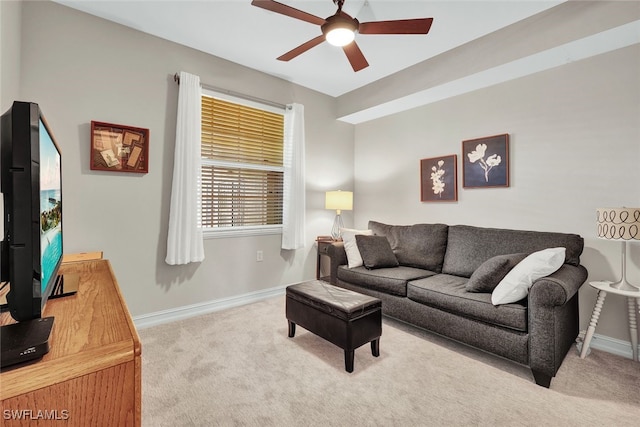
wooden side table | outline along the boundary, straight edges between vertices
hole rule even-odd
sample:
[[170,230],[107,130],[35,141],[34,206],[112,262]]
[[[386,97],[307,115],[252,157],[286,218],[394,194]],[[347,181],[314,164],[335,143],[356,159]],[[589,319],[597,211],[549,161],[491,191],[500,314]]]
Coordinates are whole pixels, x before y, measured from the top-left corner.
[[626,296],[628,300],[628,310],[629,326],[633,358],[634,361],[639,361],[638,354],[638,341],[637,328],[638,330],[636,311],[640,312],[640,290],[634,291],[619,290],[610,286],[612,282],[608,281],[595,281],[588,284],[599,291],[590,322],[581,351],[580,357],[585,358],[592,338],[607,294],[612,294]]
[[320,279],[321,267],[321,258],[323,255],[329,257],[328,250],[331,245],[335,240],[328,239],[324,236],[320,236],[316,239],[317,245],[317,258],[316,275],[316,279]]

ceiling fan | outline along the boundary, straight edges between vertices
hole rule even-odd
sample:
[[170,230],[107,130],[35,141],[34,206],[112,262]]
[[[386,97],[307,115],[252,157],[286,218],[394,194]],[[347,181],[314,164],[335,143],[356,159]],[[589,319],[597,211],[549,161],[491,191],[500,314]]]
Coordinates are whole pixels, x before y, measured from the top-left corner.
[[271,11],[320,26],[322,34],[306,42],[277,58],[282,61],[289,61],[326,40],[331,44],[342,47],[354,71],[356,72],[366,68],[369,64],[354,39],[356,33],[365,34],[428,34],[434,18],[425,18],[369,22],[361,23],[355,18],[342,11],[344,0],[332,0],[338,8],[335,14],[325,19],[316,16],[284,4],[271,0],[252,0],[252,5]]

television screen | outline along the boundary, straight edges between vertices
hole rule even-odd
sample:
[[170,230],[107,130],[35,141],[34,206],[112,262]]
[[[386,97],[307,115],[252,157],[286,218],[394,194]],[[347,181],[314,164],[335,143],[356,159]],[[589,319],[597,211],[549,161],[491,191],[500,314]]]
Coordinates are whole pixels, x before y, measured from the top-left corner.
[[61,163],[61,154],[51,130],[38,105],[34,103],[16,101],[1,117],[0,138],[2,155],[0,159],[0,182],[4,201],[2,259],[1,279],[9,281],[6,305],[15,321],[24,321],[41,317],[43,308],[48,299],[62,283],[57,274],[63,255]]
[[55,281],[54,274],[60,262],[62,255],[62,224],[61,173],[60,154],[47,128],[40,118],[39,126],[40,170],[40,205],[41,273],[41,295],[46,295],[46,288],[52,285]]

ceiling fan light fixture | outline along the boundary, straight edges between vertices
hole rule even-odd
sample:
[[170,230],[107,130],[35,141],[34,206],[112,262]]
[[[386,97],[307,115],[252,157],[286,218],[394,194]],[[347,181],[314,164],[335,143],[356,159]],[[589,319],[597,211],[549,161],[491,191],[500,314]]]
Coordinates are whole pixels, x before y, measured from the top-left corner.
[[346,45],[352,42],[355,38],[355,34],[352,30],[345,28],[334,28],[329,31],[325,36],[327,42],[335,46],[341,47]]
[[354,71],[357,72],[369,66],[366,59],[355,40],[356,32],[363,35],[412,34],[427,34],[434,18],[425,18],[390,20],[365,22],[361,24],[357,19],[342,11],[345,0],[332,0],[337,7],[335,14],[325,19],[287,5],[274,0],[252,0],[251,5],[273,12],[316,25],[320,26],[322,33],[277,58],[281,61],[288,61],[300,55],[325,41],[333,45],[341,47]]
[[351,18],[347,18],[340,15],[335,15],[328,18],[321,28],[327,42],[335,46],[342,47],[352,42],[355,38],[355,34],[358,27],[358,20]]

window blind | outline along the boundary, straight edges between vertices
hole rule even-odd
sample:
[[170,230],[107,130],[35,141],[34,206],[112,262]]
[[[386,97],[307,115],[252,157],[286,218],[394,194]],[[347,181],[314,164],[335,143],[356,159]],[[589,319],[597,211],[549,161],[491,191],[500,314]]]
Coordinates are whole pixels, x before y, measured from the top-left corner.
[[201,195],[201,219],[203,227],[208,228],[254,226],[282,224],[284,116],[280,114],[207,96],[202,96],[202,136],[201,140],[202,170]]

